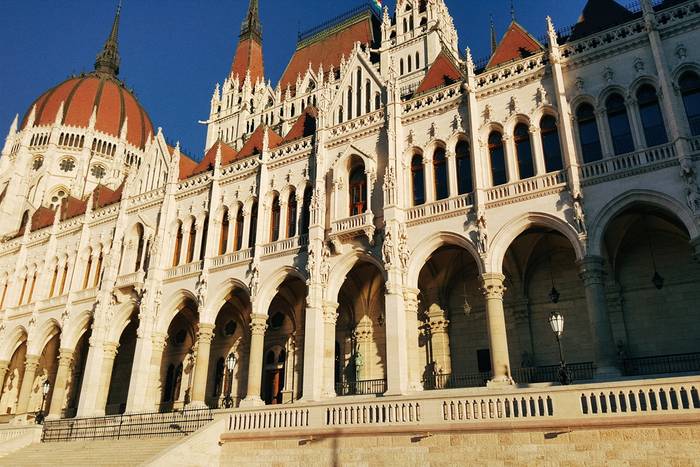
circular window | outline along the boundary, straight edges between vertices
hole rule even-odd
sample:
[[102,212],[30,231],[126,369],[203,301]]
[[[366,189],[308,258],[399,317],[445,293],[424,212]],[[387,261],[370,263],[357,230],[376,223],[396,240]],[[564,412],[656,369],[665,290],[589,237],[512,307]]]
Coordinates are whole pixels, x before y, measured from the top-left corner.
[[75,166],[75,160],[70,158],[66,158],[60,161],[59,168],[64,172],[70,172],[74,170]]
[[91,169],[91,175],[97,179],[101,179],[105,177],[106,171],[104,167],[100,165],[93,165]]
[[236,322],[232,320],[227,323],[226,324],[224,328],[224,334],[227,336],[233,336],[237,328]]
[[50,199],[51,203],[51,208],[55,210],[62,202],[68,195],[68,194],[65,190],[61,189],[60,189],[52,195]]
[[32,166],[32,168],[34,171],[38,171],[43,165],[44,159],[43,161],[43,157],[36,157],[38,158],[34,159]]
[[279,329],[283,326],[285,318],[285,316],[281,313],[275,313],[270,320],[270,326],[274,329]]

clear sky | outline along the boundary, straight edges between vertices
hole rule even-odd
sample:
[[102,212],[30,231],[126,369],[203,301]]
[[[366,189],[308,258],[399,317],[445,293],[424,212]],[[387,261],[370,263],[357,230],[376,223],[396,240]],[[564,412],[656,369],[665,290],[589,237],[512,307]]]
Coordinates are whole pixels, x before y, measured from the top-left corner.
[[[223,81],[229,71],[241,22],[249,0],[124,0],[120,34],[121,70],[120,77],[133,89],[157,127],[162,127],[169,141],[181,141],[184,149],[195,158],[201,158],[206,131],[197,121],[208,118],[210,100],[215,83]],[[70,75],[92,70],[95,57],[105,40],[110,28],[117,0],[0,0],[0,134],[3,141],[15,114],[19,113],[21,118],[35,98]],[[363,0],[259,0],[263,27],[266,77],[276,84],[293,52],[298,32],[332,18],[359,4]],[[510,21],[510,0],[446,0],[460,36],[460,49],[471,47],[476,60],[489,54],[489,13],[494,15],[499,38]],[[552,16],[558,28],[574,24],[587,0],[515,0],[517,20],[536,37],[544,35],[546,14]],[[395,0],[383,0],[393,10]]]

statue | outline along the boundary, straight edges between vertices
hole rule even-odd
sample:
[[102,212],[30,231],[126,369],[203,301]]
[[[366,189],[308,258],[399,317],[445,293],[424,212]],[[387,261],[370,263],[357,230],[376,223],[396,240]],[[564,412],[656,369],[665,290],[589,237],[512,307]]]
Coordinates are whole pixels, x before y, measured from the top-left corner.
[[323,286],[326,286],[328,282],[330,273],[330,250],[327,244],[325,243],[323,244],[322,253],[320,271],[320,280]]
[[486,254],[488,249],[488,235],[486,221],[485,217],[483,215],[479,217],[477,222],[478,236],[478,240],[477,247],[480,254]]
[[393,256],[394,244],[392,239],[391,230],[386,230],[384,239],[382,249],[384,260],[384,262],[387,267],[393,264]]
[[580,234],[586,234],[585,214],[583,206],[583,199],[580,193],[573,199],[573,206],[575,226],[577,230]]
[[258,265],[254,263],[251,268],[250,277],[249,287],[251,296],[253,298],[257,296],[258,289],[259,285],[259,272]]
[[407,244],[407,236],[405,226],[402,225],[400,229],[399,236],[399,258],[402,269],[406,270],[410,259],[410,251]]
[[308,256],[306,268],[308,280],[309,285],[312,281],[316,264],[315,253],[313,249],[309,249],[308,254]]

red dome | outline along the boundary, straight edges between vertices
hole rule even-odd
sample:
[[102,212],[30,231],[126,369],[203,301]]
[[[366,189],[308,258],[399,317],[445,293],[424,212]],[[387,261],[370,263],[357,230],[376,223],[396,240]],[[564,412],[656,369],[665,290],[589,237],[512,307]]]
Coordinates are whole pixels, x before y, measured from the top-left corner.
[[62,102],[64,103],[63,114],[59,120],[62,124],[87,128],[94,108],[97,108],[95,126],[96,130],[118,137],[124,122],[128,118],[126,140],[135,147],[143,148],[149,135],[154,134],[151,120],[134,95],[124,87],[123,83],[106,74],[92,73],[87,75],[68,79],[40,96],[30,108],[23,121],[22,128],[26,127],[29,114],[36,105],[36,112],[34,126],[48,125],[55,122]]

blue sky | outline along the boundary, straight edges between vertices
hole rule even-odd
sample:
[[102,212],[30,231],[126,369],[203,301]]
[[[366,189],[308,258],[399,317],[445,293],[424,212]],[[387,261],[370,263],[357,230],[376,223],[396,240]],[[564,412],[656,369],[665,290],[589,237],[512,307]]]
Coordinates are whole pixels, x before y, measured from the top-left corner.
[[[201,158],[206,131],[197,121],[207,118],[214,85],[224,79],[229,70],[241,21],[249,0],[124,0],[120,38],[120,48],[122,60],[120,77],[133,89],[157,126],[163,127],[166,136],[170,141],[180,140],[184,148],[194,157]],[[72,74],[92,70],[95,57],[108,35],[117,0],[1,0],[0,5],[0,61],[4,70],[0,75],[0,134],[3,140],[16,113],[21,118],[36,97]],[[275,84],[294,51],[297,33],[333,17],[359,4],[361,0],[326,1],[320,0],[259,0],[263,25],[266,76]],[[500,37],[510,20],[510,0],[446,0],[460,36],[460,48],[471,47],[476,59],[489,54],[489,14],[493,14]],[[517,20],[538,38],[545,32],[545,15],[551,15],[558,28],[575,23],[586,0],[516,0]],[[392,9],[396,1],[385,2]]]

